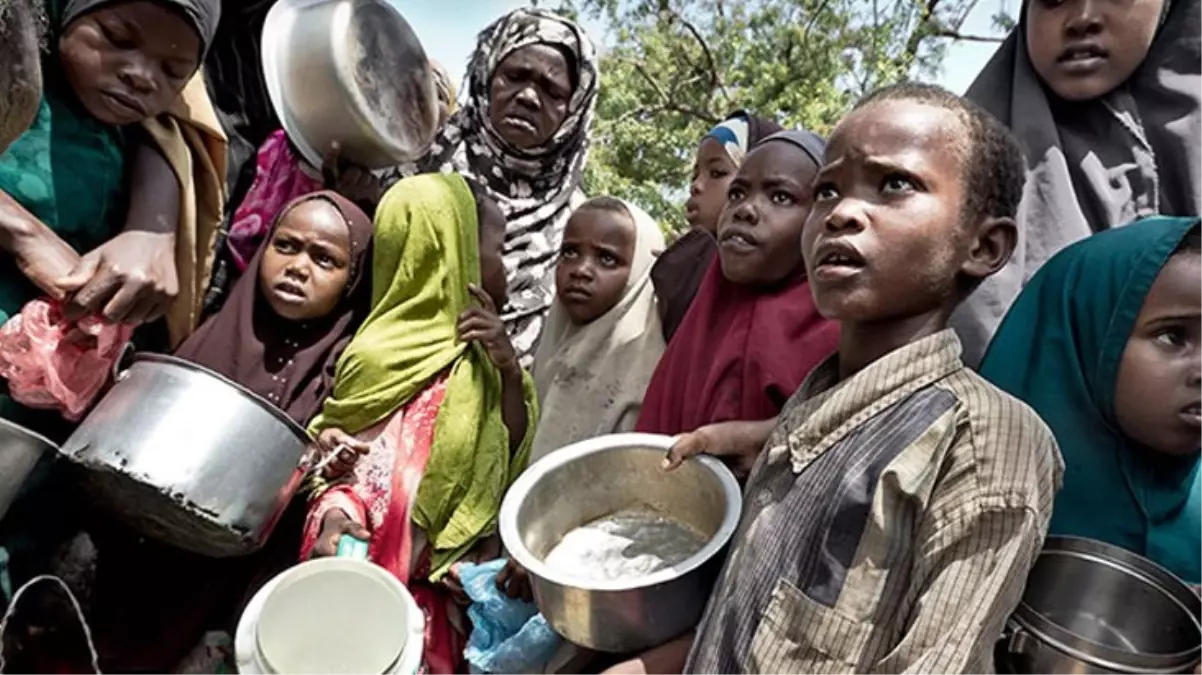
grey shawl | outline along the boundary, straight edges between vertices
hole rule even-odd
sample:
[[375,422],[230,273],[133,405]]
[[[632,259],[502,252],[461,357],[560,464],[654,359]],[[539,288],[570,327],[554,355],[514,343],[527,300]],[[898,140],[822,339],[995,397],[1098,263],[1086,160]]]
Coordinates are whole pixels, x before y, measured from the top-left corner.
[[1099,99],[1076,103],[1061,100],[1044,87],[1028,58],[1023,18],[972,85],[966,96],[993,114],[1015,133],[1025,153],[1028,175],[1018,216],[1020,241],[1012,259],[1004,270],[984,282],[952,319],[965,347],[965,362],[975,366],[1003,316],[1024,285],[1043,263],[1063,248],[1094,233],[1154,214],[1198,216],[1202,199],[1202,170],[1200,166],[1202,75],[1199,0],[1165,0],[1171,3],[1144,63],[1125,84]]

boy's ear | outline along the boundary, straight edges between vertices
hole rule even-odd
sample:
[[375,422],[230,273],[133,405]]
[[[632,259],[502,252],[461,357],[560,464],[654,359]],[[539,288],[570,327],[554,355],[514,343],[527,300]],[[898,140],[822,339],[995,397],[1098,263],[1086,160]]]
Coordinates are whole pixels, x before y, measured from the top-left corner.
[[962,268],[964,274],[976,280],[984,279],[1001,270],[1009,261],[1017,245],[1017,227],[1013,218],[987,217],[978,222],[974,231],[968,256]]

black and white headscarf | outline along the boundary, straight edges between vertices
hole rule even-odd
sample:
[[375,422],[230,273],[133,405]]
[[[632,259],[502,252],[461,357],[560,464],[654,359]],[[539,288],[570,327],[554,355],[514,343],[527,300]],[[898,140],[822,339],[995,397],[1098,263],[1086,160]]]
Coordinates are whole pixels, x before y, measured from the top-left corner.
[[[512,341],[524,365],[529,365],[548,310],[554,298],[554,268],[563,233],[574,202],[583,201],[579,188],[586,159],[595,105],[598,75],[594,47],[582,28],[573,22],[546,10],[523,8],[512,11],[480,32],[468,69],[468,94],[466,104],[449,119],[426,156],[416,164],[400,167],[385,180],[390,183],[412,174],[438,171],[462,173],[484,185],[508,219],[503,251],[508,280],[509,303],[502,313]],[[522,150],[505,141],[494,129],[489,118],[491,80],[496,67],[512,52],[535,43],[557,46],[572,54],[575,70],[575,87],[562,125],[544,146]]]

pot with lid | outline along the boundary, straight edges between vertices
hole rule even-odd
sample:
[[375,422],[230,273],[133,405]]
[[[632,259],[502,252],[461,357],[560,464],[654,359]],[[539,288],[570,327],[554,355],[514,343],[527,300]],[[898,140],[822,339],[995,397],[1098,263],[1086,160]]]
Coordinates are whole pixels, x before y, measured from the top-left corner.
[[1009,622],[1008,633],[999,647],[1000,669],[1018,673],[1190,673],[1202,657],[1202,602],[1191,588],[1167,571],[1141,556],[1102,542],[1075,537],[1049,536],[1031,573],[1021,603]]
[[341,157],[368,169],[380,169],[415,160],[425,153],[437,130],[439,114],[436,91],[427,55],[413,30],[389,0],[280,0],[270,10],[263,29],[262,62],[269,96],[286,133],[309,163],[320,168],[324,154],[335,141],[341,146]]

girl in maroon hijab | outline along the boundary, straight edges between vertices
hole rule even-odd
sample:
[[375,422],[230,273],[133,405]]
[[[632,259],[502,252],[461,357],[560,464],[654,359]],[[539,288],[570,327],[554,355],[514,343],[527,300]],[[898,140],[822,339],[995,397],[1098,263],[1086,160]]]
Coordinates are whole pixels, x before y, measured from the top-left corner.
[[370,309],[369,256],[373,222],[358,207],[332,191],[321,191],[299,197],[286,205],[277,216],[267,239],[247,269],[257,271],[240,279],[225,306],[182,345],[177,355],[224,375],[273,403],[303,427],[319,412],[332,383],[333,369],[337,358]]
[[645,395],[637,431],[675,435],[718,422],[735,420],[756,421],[774,418],[811,369],[837,348],[838,326],[820,317],[814,305],[801,257],[800,234],[812,202],[810,186],[826,148],[822,139],[809,131],[785,131],[767,137],[747,155],[728,189],[728,200],[717,226],[718,257],[706,272],[696,296],[660,362]]

